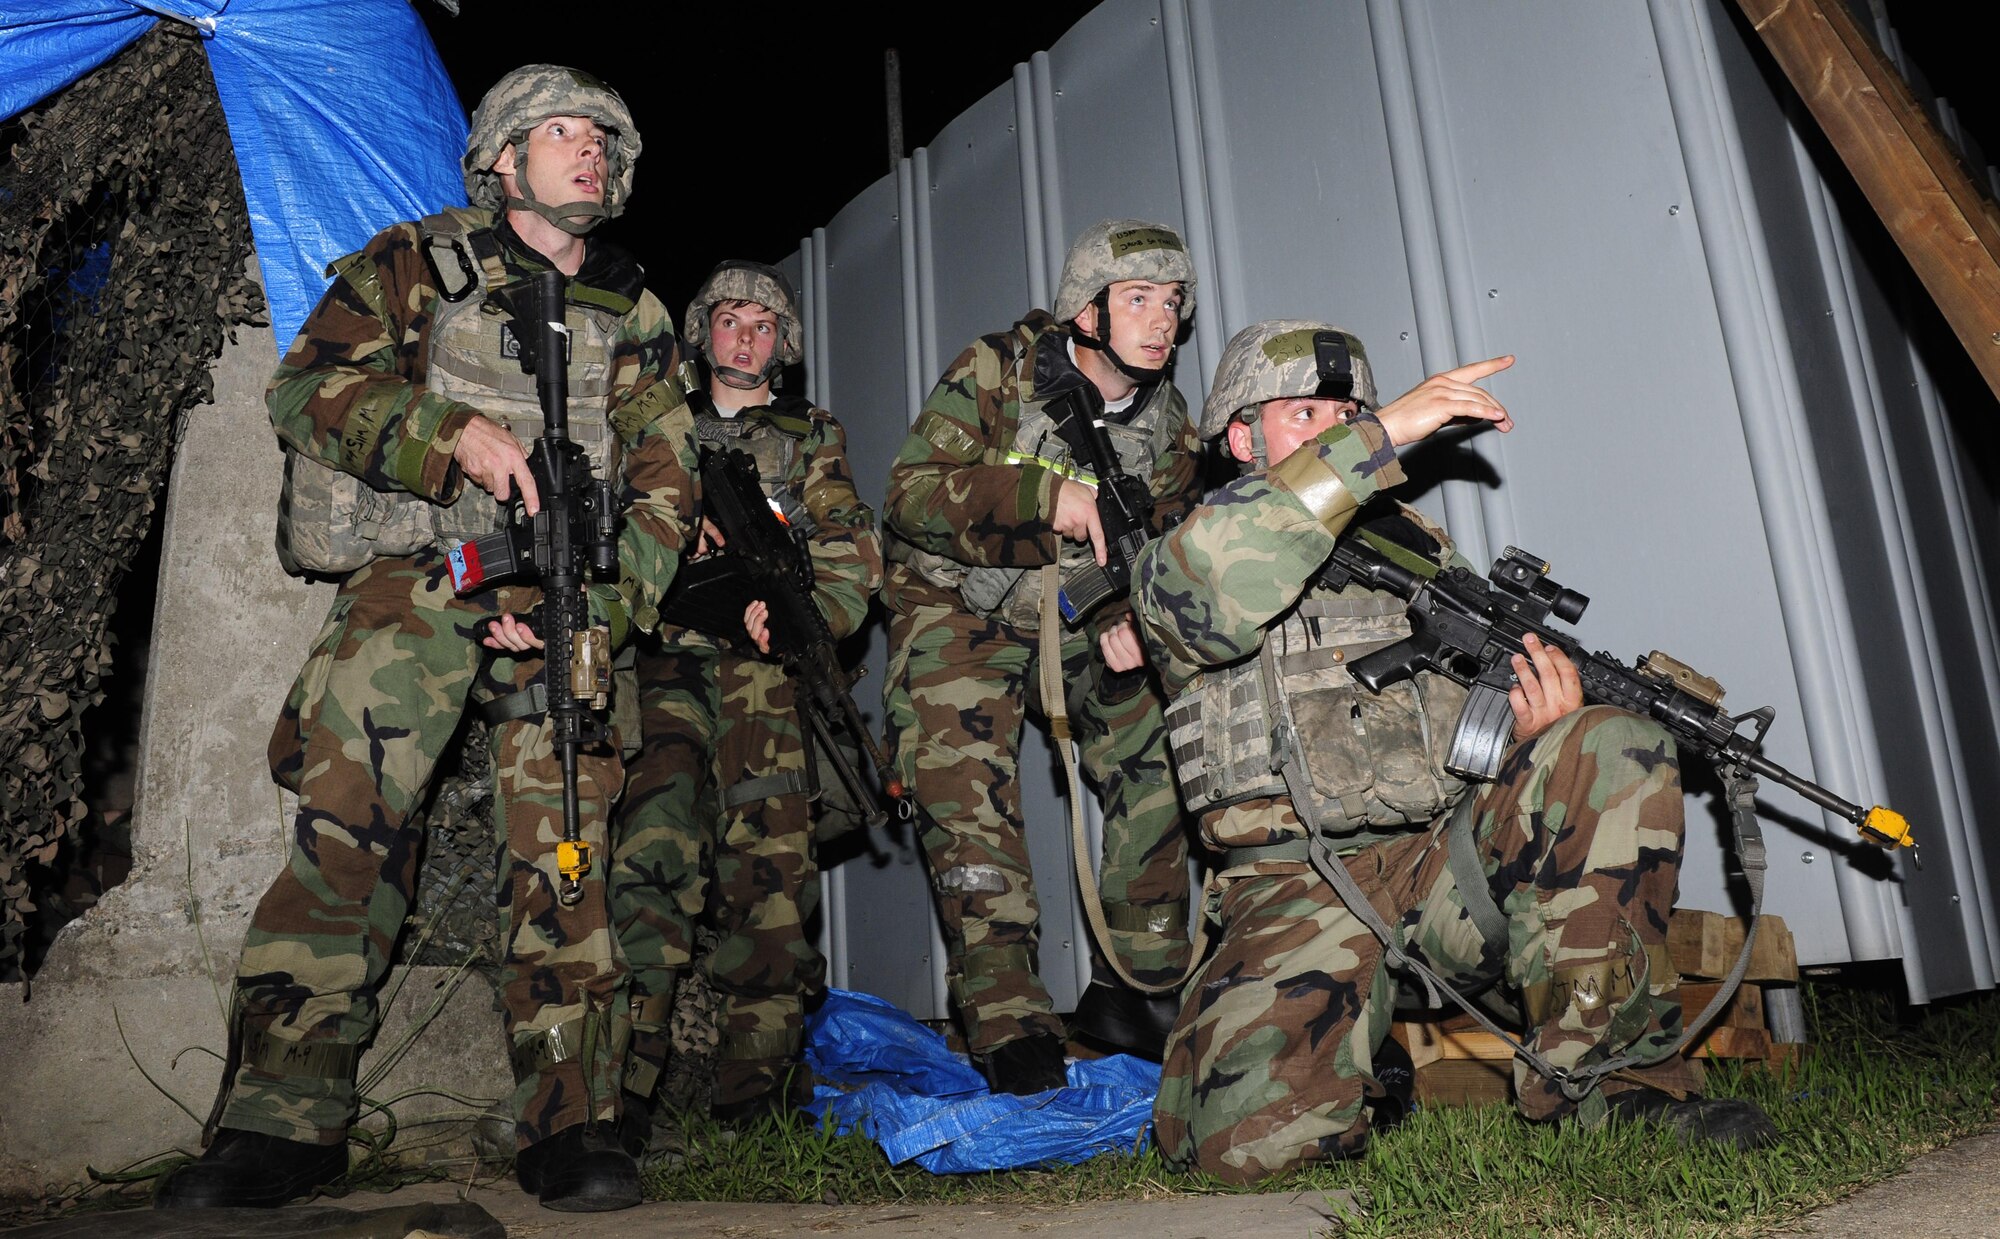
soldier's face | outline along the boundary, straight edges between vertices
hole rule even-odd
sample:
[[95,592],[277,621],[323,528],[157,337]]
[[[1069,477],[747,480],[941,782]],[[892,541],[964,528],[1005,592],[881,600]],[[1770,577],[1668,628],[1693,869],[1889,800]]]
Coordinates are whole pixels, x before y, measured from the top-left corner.
[[[1108,298],[1111,346],[1127,364],[1139,369],[1160,370],[1168,363],[1179,328],[1184,297],[1181,283],[1156,284],[1142,279],[1111,283]],[[1098,332],[1095,303],[1078,315],[1079,326],[1092,333]]]
[[725,301],[714,305],[709,312],[710,346],[714,363],[750,374],[761,374],[772,356],[779,340],[781,325],[777,314],[759,303]]
[[[1358,409],[1357,402],[1312,398],[1284,398],[1265,402],[1260,410],[1269,461],[1273,466],[1330,427],[1346,422]],[[1253,459],[1251,430],[1247,424],[1237,420],[1229,425],[1227,435],[1232,453],[1239,462],[1250,463]]]
[[[526,173],[535,200],[551,204],[583,201],[602,202],[607,191],[606,133],[587,117],[551,116],[528,131]],[[494,166],[510,196],[518,196],[519,165],[514,144],[508,144]]]

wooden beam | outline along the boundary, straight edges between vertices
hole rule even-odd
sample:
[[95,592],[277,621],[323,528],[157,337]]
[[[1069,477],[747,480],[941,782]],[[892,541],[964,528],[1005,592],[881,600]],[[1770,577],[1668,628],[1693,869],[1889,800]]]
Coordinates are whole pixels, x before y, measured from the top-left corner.
[[2000,396],[2000,210],[1969,178],[1955,150],[1945,141],[1890,62],[1858,26],[1842,0],[1737,0],[1814,116],[1996,396]]

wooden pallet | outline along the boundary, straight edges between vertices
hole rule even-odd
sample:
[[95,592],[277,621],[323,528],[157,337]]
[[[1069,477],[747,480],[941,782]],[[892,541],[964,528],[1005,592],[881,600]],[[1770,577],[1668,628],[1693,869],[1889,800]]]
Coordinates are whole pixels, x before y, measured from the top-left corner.
[[[1409,1051],[1416,1073],[1417,1100],[1444,1105],[1474,1105],[1504,1102],[1510,1097],[1513,1056],[1511,1046],[1462,1013],[1434,1014],[1431,1018],[1397,1022],[1391,1035]],[[1692,1057],[1745,1060],[1770,1065],[1792,1061],[1805,1047],[1772,1041],[1766,1022],[1765,993],[1768,986],[1797,984],[1797,966],[1792,939],[1780,917],[1765,916],[1744,982],[1687,1053]],[[1698,1014],[1713,997],[1743,946],[1745,923],[1716,913],[1683,909],[1669,921],[1668,954],[1682,976],[1681,1001],[1688,1018]]]

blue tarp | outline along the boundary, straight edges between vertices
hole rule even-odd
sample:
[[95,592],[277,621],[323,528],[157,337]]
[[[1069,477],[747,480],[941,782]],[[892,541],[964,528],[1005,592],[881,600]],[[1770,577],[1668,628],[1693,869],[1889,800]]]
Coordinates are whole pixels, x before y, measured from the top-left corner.
[[1076,1163],[1105,1152],[1137,1152],[1146,1146],[1160,1075],[1158,1066],[1125,1055],[1075,1062],[1068,1067],[1069,1086],[1026,1097],[990,1093],[981,1074],[947,1048],[944,1039],[892,1005],[870,995],[834,990],[807,1024],[807,1062],[817,1076],[835,1083],[819,1085],[808,1112],[819,1118],[831,1112],[837,1131],[860,1130],[882,1148],[893,1164],[912,1161],[932,1173],[957,1173]]
[[466,117],[420,18],[404,0],[42,0],[27,17],[8,5],[0,22],[0,120],[33,105],[104,62],[160,19],[185,21],[202,33],[236,152],[278,348],[285,349],[325,287],[324,266],[388,225],[465,202],[459,164],[467,133]]

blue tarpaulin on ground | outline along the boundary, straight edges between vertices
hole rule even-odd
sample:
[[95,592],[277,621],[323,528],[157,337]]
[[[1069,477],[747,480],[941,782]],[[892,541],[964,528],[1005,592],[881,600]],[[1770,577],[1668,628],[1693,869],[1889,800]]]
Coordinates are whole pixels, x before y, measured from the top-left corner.
[[1026,1097],[990,1093],[982,1074],[947,1048],[943,1038],[892,1005],[870,995],[832,989],[824,1005],[807,1021],[807,1064],[822,1081],[807,1111],[817,1117],[832,1114],[837,1131],[860,1130],[882,1148],[893,1164],[912,1161],[932,1173],[960,1173],[1076,1163],[1105,1152],[1137,1152],[1147,1145],[1160,1067],[1125,1055],[1070,1063],[1068,1087]]
[[14,115],[82,77],[162,19],[186,22],[202,35],[236,152],[278,348],[284,350],[325,288],[324,266],[390,224],[465,203],[459,163],[467,133],[466,117],[421,20],[404,0],[40,0],[29,15],[9,6],[0,11],[0,120]]

